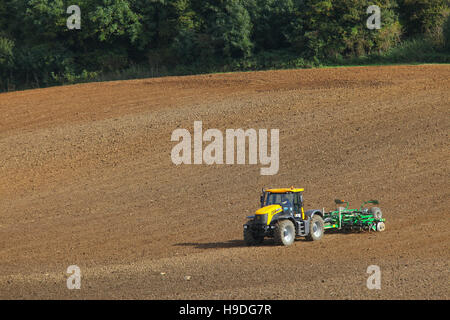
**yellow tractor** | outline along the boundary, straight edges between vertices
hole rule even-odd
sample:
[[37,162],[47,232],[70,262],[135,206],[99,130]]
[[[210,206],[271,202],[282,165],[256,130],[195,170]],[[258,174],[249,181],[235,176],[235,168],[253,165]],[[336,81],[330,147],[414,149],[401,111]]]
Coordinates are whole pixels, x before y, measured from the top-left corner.
[[262,243],[265,237],[273,238],[276,244],[287,246],[291,245],[297,236],[302,236],[311,241],[316,241],[321,239],[324,233],[324,226],[323,213],[318,209],[304,211],[303,202],[303,193],[304,189],[291,187],[292,188],[266,189],[262,189],[261,200],[261,208],[257,210],[254,215],[247,217],[248,221],[244,225],[244,240],[247,245],[257,245]]

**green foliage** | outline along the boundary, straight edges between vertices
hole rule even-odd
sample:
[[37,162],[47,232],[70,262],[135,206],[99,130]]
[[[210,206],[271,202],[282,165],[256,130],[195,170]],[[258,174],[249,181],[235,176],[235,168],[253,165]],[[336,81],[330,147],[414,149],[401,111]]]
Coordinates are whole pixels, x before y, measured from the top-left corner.
[[89,19],[95,27],[94,29],[96,34],[101,42],[112,42],[112,37],[119,38],[124,37],[133,43],[138,37],[141,25],[140,23],[138,14],[132,11],[129,2],[125,0],[103,0],[102,5],[96,7],[95,11],[89,14]]
[[12,70],[14,63],[14,55],[13,51],[14,47],[14,42],[6,38],[0,37],[0,91],[4,87],[9,88],[9,84],[11,76]]
[[250,40],[250,35],[252,26],[251,24],[250,17],[241,0],[229,0],[224,2],[222,10],[218,11],[216,16],[210,27],[212,37],[223,56],[228,58],[247,57],[251,55],[252,43]]
[[[395,45],[399,41],[401,29],[395,13],[395,2],[391,0],[372,1],[362,0],[346,0],[338,1],[324,0],[320,1],[312,0],[304,0],[297,15],[296,27],[290,38],[293,47],[303,52],[309,57],[325,58],[342,56],[358,56],[367,54],[373,51],[381,51],[386,50]],[[369,6],[374,4],[380,7],[382,14],[382,28],[378,30],[369,30],[366,25],[368,17],[366,10]]]
[[445,15],[445,11],[448,10],[448,0],[398,0],[400,17],[403,24],[408,35],[413,36],[426,33],[433,33],[436,29],[441,27],[444,21]]
[[443,26],[444,46],[445,50],[447,50],[448,53],[450,53],[450,13],[449,15],[447,15],[445,24]]
[[252,35],[252,41],[254,42],[256,51],[267,50],[274,50],[289,47],[288,37],[292,32],[293,27],[292,25],[295,20],[297,9],[293,0],[250,0],[245,3],[246,8],[250,15],[253,26]]
[[219,60],[228,62],[237,58],[249,58],[252,54],[253,44],[251,38],[252,25],[249,14],[244,5],[244,0],[224,0],[220,1],[210,0],[204,1],[196,0],[192,0],[191,4],[193,11],[184,10],[180,16],[179,23],[179,31],[172,44],[172,48],[178,58],[189,63],[193,63],[200,60],[205,64],[210,65]]
[[0,67],[5,68],[12,66],[13,62],[13,54],[14,42],[11,40],[6,38],[0,37]]
[[26,14],[24,18],[24,25],[27,29],[25,30],[30,33],[34,33],[35,37],[31,38],[29,42],[34,42],[38,43],[42,40],[51,41],[58,37],[58,31],[63,29],[66,24],[66,18],[63,0],[30,0],[27,4]]
[[[308,68],[331,64],[411,62],[446,62],[450,53],[450,23],[448,19],[448,2],[444,0],[197,0],[2,0],[0,6],[0,91],[77,82],[211,72],[281,68]],[[381,30],[369,30],[366,26],[368,15],[365,11],[369,5],[378,5],[381,9]],[[78,5],[81,10],[81,30],[69,30],[66,26],[69,15],[66,11],[69,5]],[[436,41],[431,37],[422,37],[422,34],[436,34]]]

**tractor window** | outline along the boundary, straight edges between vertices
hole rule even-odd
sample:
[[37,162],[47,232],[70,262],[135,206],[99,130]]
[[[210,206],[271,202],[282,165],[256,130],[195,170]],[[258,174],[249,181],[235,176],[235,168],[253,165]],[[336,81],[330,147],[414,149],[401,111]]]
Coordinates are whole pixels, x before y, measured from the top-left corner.
[[269,193],[267,197],[266,205],[280,204],[285,201],[287,200],[292,204],[294,204],[294,194],[292,193]]
[[300,193],[296,193],[294,197],[294,210],[296,213],[300,213],[301,212],[302,202],[302,194]]

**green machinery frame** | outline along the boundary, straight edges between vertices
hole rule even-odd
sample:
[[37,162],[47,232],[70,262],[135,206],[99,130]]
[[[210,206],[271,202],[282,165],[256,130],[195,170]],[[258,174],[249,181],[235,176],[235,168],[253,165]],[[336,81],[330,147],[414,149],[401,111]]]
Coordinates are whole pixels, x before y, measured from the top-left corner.
[[383,231],[385,227],[384,224],[385,220],[382,216],[380,209],[375,207],[369,209],[364,207],[367,204],[372,204],[377,205],[380,203],[376,200],[370,200],[363,203],[359,209],[349,209],[349,202],[337,199],[334,201],[338,205],[346,204],[345,208],[340,208],[336,210],[324,213],[324,229],[333,229],[349,231],[349,230],[368,231]]

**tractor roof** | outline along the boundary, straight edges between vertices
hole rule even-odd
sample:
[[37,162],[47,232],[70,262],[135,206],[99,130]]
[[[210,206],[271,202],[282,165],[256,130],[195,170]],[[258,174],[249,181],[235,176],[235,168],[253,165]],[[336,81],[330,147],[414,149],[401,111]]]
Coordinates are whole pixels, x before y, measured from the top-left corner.
[[305,190],[302,188],[296,188],[292,187],[290,188],[285,188],[269,189],[265,190],[266,192],[275,193],[288,193],[292,192],[295,193],[302,192]]

